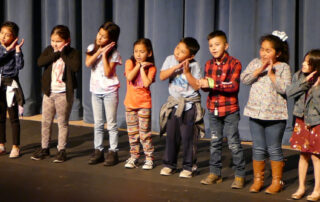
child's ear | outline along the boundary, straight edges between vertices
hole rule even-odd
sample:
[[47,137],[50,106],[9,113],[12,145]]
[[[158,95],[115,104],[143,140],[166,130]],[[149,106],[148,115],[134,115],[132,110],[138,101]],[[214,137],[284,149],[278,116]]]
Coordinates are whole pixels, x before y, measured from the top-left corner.
[[229,45],[226,41],[225,46],[225,50],[226,52],[229,47]]
[[148,57],[150,57],[154,54],[153,53],[151,50],[148,54]]
[[282,52],[280,52],[276,54],[276,57],[277,59],[281,56]]

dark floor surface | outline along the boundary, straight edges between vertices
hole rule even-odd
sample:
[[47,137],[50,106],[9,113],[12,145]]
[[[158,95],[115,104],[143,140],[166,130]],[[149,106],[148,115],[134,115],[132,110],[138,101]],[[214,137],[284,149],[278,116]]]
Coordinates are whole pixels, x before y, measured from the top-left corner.
[[[57,126],[53,127],[53,142],[51,148],[52,157],[39,161],[34,161],[29,158],[34,151],[40,147],[40,122],[30,121],[21,121],[21,159],[9,159],[8,155],[0,156],[0,202],[15,201],[38,201],[45,202],[56,201],[60,202],[69,201],[186,201],[221,201],[225,202],[234,201],[256,202],[273,201],[291,201],[290,196],[296,189],[298,184],[297,169],[299,153],[289,150],[284,150],[286,164],[284,173],[285,189],[281,193],[274,195],[268,195],[263,192],[255,194],[248,193],[252,180],[251,146],[244,146],[245,151],[247,175],[245,188],[241,190],[230,189],[233,177],[231,154],[226,145],[223,150],[223,183],[215,185],[201,185],[200,180],[207,176],[209,170],[208,166],[209,154],[209,142],[204,140],[199,142],[198,156],[199,174],[190,179],[180,179],[177,173],[171,176],[160,176],[161,160],[164,149],[165,137],[154,136],[153,141],[155,148],[155,162],[156,166],[153,170],[145,171],[140,168],[132,169],[124,169],[124,162],[129,156],[129,146],[126,132],[120,132],[119,145],[119,157],[121,162],[117,165],[112,167],[106,167],[101,164],[88,166],[87,161],[93,149],[93,128],[76,126],[70,126],[70,134],[67,152],[69,161],[59,164],[51,163],[56,152]],[[313,184],[313,172],[311,168],[308,173],[307,183],[308,193],[312,192]],[[266,171],[266,186],[272,181],[269,164]],[[11,146],[11,135],[9,126],[6,147],[9,153]],[[143,154],[140,158],[140,164],[143,164]],[[104,144],[108,145],[107,136]]]

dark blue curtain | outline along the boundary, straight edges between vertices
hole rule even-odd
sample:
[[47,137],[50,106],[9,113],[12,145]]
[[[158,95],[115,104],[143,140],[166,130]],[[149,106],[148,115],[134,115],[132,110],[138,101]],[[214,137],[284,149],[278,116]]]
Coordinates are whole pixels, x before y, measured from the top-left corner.
[[[58,24],[64,24],[70,27],[73,46],[82,51],[82,62],[85,58],[85,51],[87,46],[94,41],[99,26],[106,21],[113,21],[121,27],[121,31],[118,48],[124,61],[131,56],[133,42],[140,37],[148,37],[153,41],[154,52],[158,73],[166,56],[172,54],[175,46],[183,36],[192,36],[199,41],[201,48],[196,57],[202,67],[210,57],[206,37],[208,33],[216,29],[224,30],[227,34],[230,46],[229,53],[241,61],[244,69],[252,59],[259,56],[259,39],[262,35],[270,33],[274,30],[281,30],[286,32],[289,37],[288,41],[290,49],[290,65],[293,73],[301,66],[302,58],[307,51],[313,48],[320,48],[320,0],[314,0],[179,0],[116,0],[112,1],[94,0],[54,0],[0,0],[0,21],[10,20],[16,22],[20,28],[20,37],[25,39],[23,50],[25,57],[25,66],[20,74],[20,78],[26,98],[25,115],[33,115],[41,112],[41,104],[42,96],[40,88],[40,82],[42,71],[36,64],[36,59],[44,48],[50,44],[50,34],[52,27]],[[93,122],[91,102],[91,95],[89,91],[90,70],[86,68],[83,62],[83,69],[78,75],[79,88],[75,93],[75,101],[72,112],[71,119],[82,119],[87,122]],[[156,83],[151,86],[153,104],[152,125],[153,131],[159,131],[158,116],[161,105],[165,102],[168,95],[168,81],[161,82],[157,77]],[[118,116],[119,127],[126,128],[123,100],[126,92],[126,84],[124,76],[124,65],[117,67],[117,73],[121,83]],[[252,140],[248,128],[248,119],[242,115],[239,128],[242,140]],[[249,89],[241,84],[239,96],[241,112],[247,102]],[[289,118],[284,143],[288,142],[292,128],[292,118]],[[206,103],[206,93],[202,93],[202,101],[204,107]],[[292,100],[289,100],[289,112],[292,113]]]

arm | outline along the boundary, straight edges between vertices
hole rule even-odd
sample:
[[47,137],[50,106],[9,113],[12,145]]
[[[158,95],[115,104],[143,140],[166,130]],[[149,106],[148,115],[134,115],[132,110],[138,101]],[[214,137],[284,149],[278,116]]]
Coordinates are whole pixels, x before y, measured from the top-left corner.
[[181,62],[180,64],[170,67],[169,69],[163,70],[160,71],[160,80],[162,80],[162,81],[167,79],[172,75],[174,74],[176,70],[180,69],[182,67]]
[[[198,80],[194,77],[193,76],[190,71],[189,62],[189,60],[187,61],[183,64],[183,72],[185,75],[188,82],[194,90],[198,90],[200,87],[199,83],[198,85]],[[196,74],[198,73],[200,76],[200,72],[197,72]],[[200,70],[200,67],[197,69]]]
[[22,39],[20,43],[21,44],[16,44],[15,51],[16,51],[15,55],[15,59],[16,69],[17,71],[21,70],[24,66],[24,60],[23,55],[21,51],[21,47],[22,47],[24,43],[24,39]]
[[156,68],[154,67],[150,67],[148,71],[148,76],[145,71],[144,67],[143,65],[140,69],[140,72],[144,87],[147,88],[154,82],[154,80],[156,72]]
[[318,77],[317,81],[315,83],[312,87],[312,91],[311,91],[312,93],[314,105],[318,112],[320,113],[320,77]]
[[117,64],[118,63],[113,62],[109,62],[107,56],[104,54],[102,59],[103,63],[104,71],[104,75],[109,78],[112,77],[115,70],[115,68]]
[[73,49],[69,46],[65,46],[67,47],[64,47],[61,53],[61,57],[62,59],[65,63],[65,67],[71,68],[71,71],[76,72],[81,68],[81,58],[80,54],[77,50]]
[[[291,74],[290,67],[287,65],[286,64],[283,70],[283,71],[278,74],[275,73],[272,69],[272,67],[269,67],[268,74],[270,79],[271,79],[272,83],[272,84],[276,90],[279,94],[284,94],[286,93],[286,89],[291,83]],[[273,78],[269,74],[273,74],[274,75]],[[269,72],[273,72],[274,73],[269,73]]]
[[54,52],[52,47],[50,46],[48,46],[41,54],[38,59],[37,63],[39,67],[47,66],[51,64],[56,61],[56,60],[60,58],[61,53],[59,51],[55,52]]
[[140,63],[136,63],[136,64],[132,69],[133,63],[131,60],[128,60],[125,65],[125,74],[128,81],[132,81],[137,76],[140,69],[141,65]]
[[295,98],[300,96],[306,92],[311,86],[309,82],[308,81],[308,77],[311,76],[311,78],[314,74],[313,72],[304,79],[299,79],[299,75],[301,74],[301,71],[298,71],[298,72],[294,74],[291,85],[286,88],[286,95],[290,98]]
[[[11,54],[14,54],[14,49],[16,48],[18,39],[17,37],[8,47],[5,47],[5,51],[1,52],[0,55],[0,61],[2,61],[8,58],[9,57],[11,57]],[[23,38],[22,40],[21,47],[23,43]]]
[[250,85],[256,81],[256,80],[263,71],[267,68],[267,64],[265,63],[261,65],[261,66],[257,68],[258,59],[254,59],[254,60],[250,62],[246,68],[240,75],[240,79],[242,83],[246,85]]

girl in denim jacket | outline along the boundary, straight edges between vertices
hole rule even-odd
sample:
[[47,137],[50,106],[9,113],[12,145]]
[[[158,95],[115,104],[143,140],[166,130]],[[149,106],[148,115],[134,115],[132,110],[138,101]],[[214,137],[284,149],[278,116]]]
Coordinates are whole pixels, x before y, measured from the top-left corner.
[[292,84],[287,90],[287,95],[295,99],[294,112],[292,113],[296,116],[296,120],[292,136],[290,139],[291,147],[300,151],[299,170],[298,168],[299,180],[299,185],[298,189],[291,197],[294,199],[301,199],[305,192],[305,182],[308,166],[308,162],[311,158],[313,163],[315,184],[313,192],[307,196],[307,201],[316,201],[320,199],[320,49],[316,49],[308,52],[305,56],[302,65],[302,69],[294,74]]

